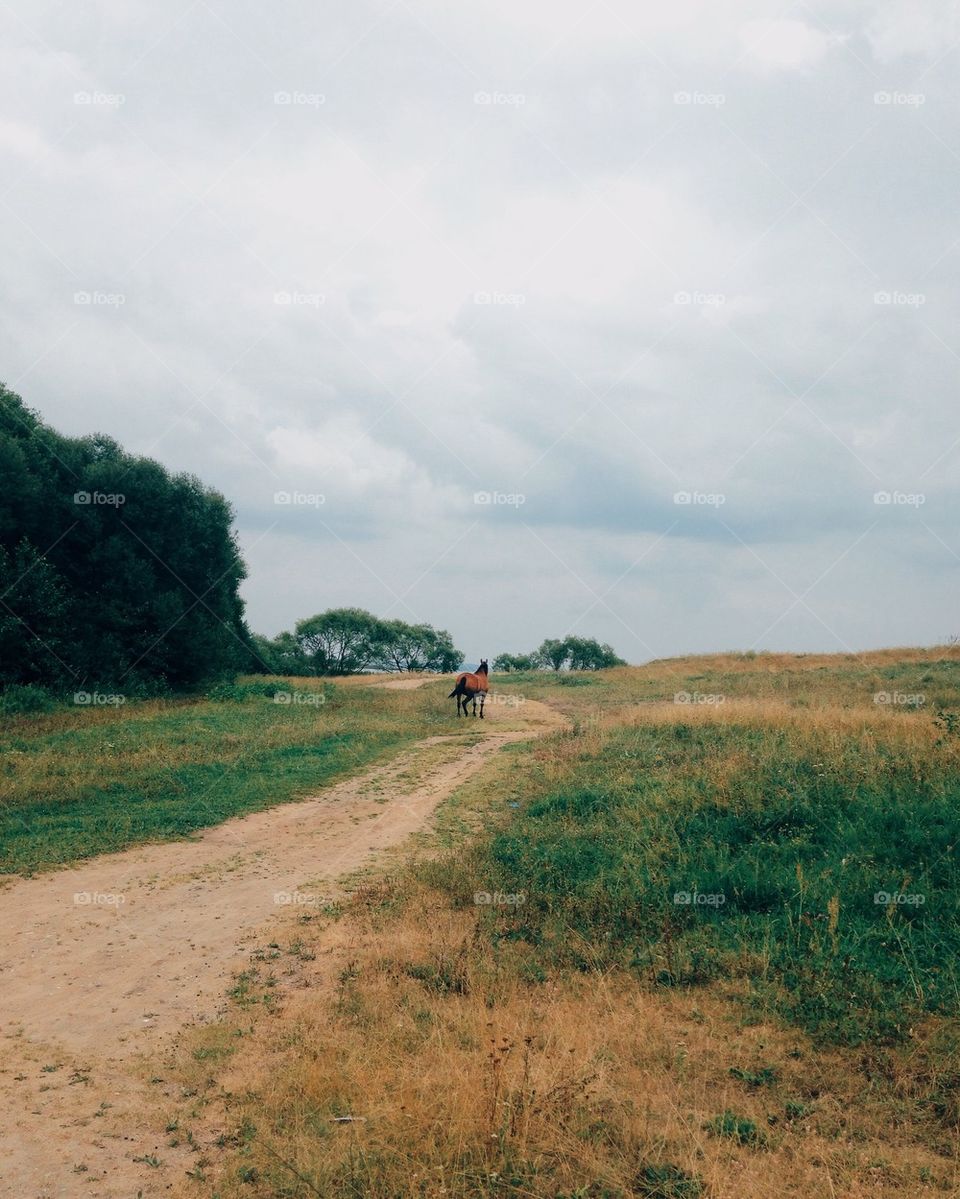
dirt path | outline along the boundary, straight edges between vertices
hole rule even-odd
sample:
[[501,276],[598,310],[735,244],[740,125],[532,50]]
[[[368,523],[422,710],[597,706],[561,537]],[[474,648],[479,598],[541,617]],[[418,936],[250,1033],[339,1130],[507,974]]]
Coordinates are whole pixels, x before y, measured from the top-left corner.
[[[286,917],[337,894],[339,878],[366,866],[424,826],[436,807],[505,745],[556,728],[563,719],[543,704],[529,701],[518,709],[502,709],[447,736],[427,738],[389,763],[330,787],[316,798],[289,803],[212,828],[193,841],[142,847],[90,860],[74,868],[16,882],[0,891],[0,1102],[6,1115],[0,1127],[0,1196],[21,1199],[153,1199],[191,1164],[188,1150],[171,1151],[157,1109],[158,1093],[143,1081],[163,1074],[161,1062],[174,1037],[187,1022],[214,1019],[236,974],[247,966],[251,944]],[[415,686],[422,680],[402,680],[386,686]]]

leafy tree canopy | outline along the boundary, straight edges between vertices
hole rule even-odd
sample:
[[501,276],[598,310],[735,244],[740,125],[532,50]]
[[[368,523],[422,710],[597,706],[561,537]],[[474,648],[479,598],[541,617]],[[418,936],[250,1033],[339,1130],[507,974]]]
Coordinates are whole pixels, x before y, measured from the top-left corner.
[[102,683],[127,691],[160,685],[187,687],[248,665],[252,645],[238,588],[246,573],[232,531],[233,512],[224,497],[188,474],[171,474],[155,461],[127,454],[113,439],[102,435],[68,438],[45,425],[18,395],[0,385],[0,557],[0,685],[22,683],[90,690]]
[[501,654],[494,660],[494,669],[503,672],[543,669],[595,670],[626,664],[607,643],[601,644],[594,639],[569,636],[562,639],[545,639],[538,649],[528,654]]
[[360,608],[338,608],[299,620],[293,633],[283,633],[274,639],[256,638],[256,647],[266,669],[283,674],[344,675],[373,670],[392,671],[426,671],[451,672],[462,662],[462,654],[454,645],[449,633],[426,624],[411,625],[399,620],[384,620]]

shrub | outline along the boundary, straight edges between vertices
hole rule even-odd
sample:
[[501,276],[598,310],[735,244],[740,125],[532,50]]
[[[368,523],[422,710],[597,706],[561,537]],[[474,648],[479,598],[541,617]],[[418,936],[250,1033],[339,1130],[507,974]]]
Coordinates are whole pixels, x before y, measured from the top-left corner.
[[765,1143],[765,1137],[753,1120],[742,1117],[731,1111],[727,1110],[704,1125],[704,1129],[716,1136],[729,1138],[740,1144],[758,1146]]
[[10,685],[0,693],[0,710],[6,715],[32,714],[52,711],[58,703],[46,688],[33,684],[24,685]]
[[207,698],[215,702],[242,702],[255,698],[266,698],[272,700],[278,692],[286,689],[281,685],[271,682],[250,681],[252,682],[221,682],[206,691]]

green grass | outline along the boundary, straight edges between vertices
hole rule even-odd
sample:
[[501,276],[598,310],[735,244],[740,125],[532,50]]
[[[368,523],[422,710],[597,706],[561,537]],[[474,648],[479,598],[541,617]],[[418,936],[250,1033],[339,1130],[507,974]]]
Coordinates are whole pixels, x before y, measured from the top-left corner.
[[[0,873],[31,873],[144,842],[182,838],[234,816],[311,794],[319,787],[430,734],[450,729],[449,714],[436,698],[437,687],[402,692],[360,687],[333,687],[311,679],[253,681],[215,689],[205,698],[131,702],[121,707],[67,707],[8,720],[0,737]],[[318,698],[318,703],[274,703],[275,690]]]
[[[254,1119],[260,1132],[215,1165],[215,1193],[226,1196],[332,1195],[501,1197],[693,1199],[713,1195],[789,1195],[953,1193],[958,1069],[958,875],[955,854],[960,818],[960,672],[950,649],[804,659],[757,655],[661,663],[582,676],[494,677],[495,690],[550,701],[569,714],[571,729],[500,754],[445,807],[432,850],[341,908],[345,928],[302,926],[302,998],[270,1005],[262,976],[246,978],[228,1026],[245,1032],[226,1074],[221,1060],[189,1058],[180,1079],[197,1079],[219,1122]],[[918,708],[877,705],[880,690],[925,694]],[[368,1115],[368,1122],[332,1134],[325,1118],[334,1111]],[[725,695],[720,705],[673,704],[680,690]],[[878,890],[924,896],[924,904],[874,903]],[[680,891],[722,897],[723,903],[676,903]],[[510,895],[511,902],[475,904],[477,891]]]
[[[960,765],[955,759],[917,763],[909,753],[886,745],[870,760],[858,739],[734,725],[697,728],[680,723],[617,730],[597,755],[585,754],[564,784],[529,804],[518,820],[489,843],[482,872],[505,891],[527,895],[515,915],[496,915],[497,936],[531,940],[552,960],[587,968],[600,964],[626,964],[662,985],[700,983],[719,976],[746,976],[758,1003],[769,1004],[814,1031],[839,1040],[898,1039],[922,1013],[955,1011],[960,993],[960,932],[956,846],[960,843]],[[719,788],[712,777],[717,762],[742,757]],[[908,904],[877,903],[880,893],[923,897]]]
[[[576,719],[574,734],[557,741],[549,784],[544,778],[542,746],[520,760],[513,784],[526,798],[515,818],[473,850],[470,868],[480,886],[526,896],[523,905],[488,909],[484,917],[496,942],[527,942],[542,967],[628,968],[659,987],[695,986],[714,980],[734,981],[756,1015],[778,1014],[826,1041],[895,1043],[926,1015],[955,1013],[960,999],[960,738],[952,722],[935,713],[940,704],[960,709],[960,671],[954,661],[880,665],[834,658],[835,668],[739,674],[734,684],[724,673],[669,664],[670,678],[658,677],[658,663],[639,671],[611,671],[597,678],[594,689],[616,707],[633,677],[633,693],[670,691],[677,678],[731,698],[711,711],[670,703],[648,707],[632,723],[603,727]],[[875,690],[935,693],[936,705],[893,712],[872,702]],[[449,874],[447,884],[462,904],[470,903],[474,882]],[[539,694],[563,684],[548,678],[515,683]],[[884,902],[883,895],[908,897],[906,902]],[[578,694],[579,712],[587,702],[585,686]]]
[[960,683],[960,647],[943,647],[930,650],[886,650],[860,655],[796,655],[756,653],[728,654],[659,660],[640,668],[631,667],[594,672],[533,672],[494,674],[491,684],[494,691],[547,701],[580,717],[592,710],[613,711],[628,704],[670,701],[678,694],[722,696],[725,701],[743,698],[779,701],[806,707],[825,704],[872,705],[876,694],[922,695],[922,709],[929,712],[956,702]]
[[704,1125],[705,1130],[716,1136],[730,1138],[738,1144],[761,1146],[765,1143],[765,1138],[752,1120],[739,1116],[735,1113],[727,1110]]

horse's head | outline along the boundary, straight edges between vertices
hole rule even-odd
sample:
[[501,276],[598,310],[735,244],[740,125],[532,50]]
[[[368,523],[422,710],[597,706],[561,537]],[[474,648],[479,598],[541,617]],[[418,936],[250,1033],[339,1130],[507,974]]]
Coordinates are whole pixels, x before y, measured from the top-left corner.
[[486,675],[489,671],[488,661],[485,659],[481,659],[478,669],[477,673],[482,673]]

